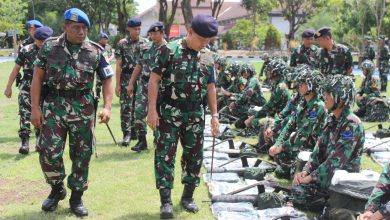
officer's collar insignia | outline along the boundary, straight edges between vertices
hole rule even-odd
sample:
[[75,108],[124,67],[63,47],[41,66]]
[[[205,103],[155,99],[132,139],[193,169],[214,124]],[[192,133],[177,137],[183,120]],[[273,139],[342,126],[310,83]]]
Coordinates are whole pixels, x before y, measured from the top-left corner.
[[70,20],[77,22],[78,21],[77,16],[78,18],[77,14],[72,14]]

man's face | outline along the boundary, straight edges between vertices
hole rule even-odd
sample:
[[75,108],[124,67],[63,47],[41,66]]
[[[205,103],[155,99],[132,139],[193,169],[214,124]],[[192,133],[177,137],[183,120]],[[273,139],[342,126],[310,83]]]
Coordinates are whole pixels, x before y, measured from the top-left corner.
[[327,47],[330,40],[330,37],[328,36],[324,36],[317,38],[318,44],[319,44],[321,48],[325,48]]
[[136,38],[136,39],[138,38],[140,34],[141,28],[142,27],[138,26],[136,27],[128,27],[127,29],[129,32],[131,38]]
[[331,93],[327,92],[324,92],[323,96],[325,104],[325,108],[328,110],[332,109],[333,106],[335,102],[334,103],[334,99]]
[[209,43],[211,38],[206,38],[202,37],[196,33],[191,29],[189,31],[189,37],[188,42],[187,42],[191,49],[196,50],[194,51],[199,51],[203,48]]
[[363,40],[365,41],[363,41],[365,46],[367,46],[371,43],[366,39]]
[[35,42],[38,48],[41,48],[44,43],[44,40],[41,40],[35,39]]
[[105,38],[100,38],[99,41],[100,44],[105,46],[105,44],[106,46],[109,40]]
[[162,42],[164,35],[165,34],[159,31],[155,31],[157,32],[150,32],[149,35],[151,39],[151,41],[155,44],[160,44]]
[[303,96],[308,92],[308,87],[306,83],[304,82],[303,82],[299,84],[298,89],[299,94]]
[[87,26],[83,23],[80,23],[72,22],[64,25],[64,29],[67,34],[67,39],[70,43],[77,44],[81,44],[85,39],[87,35],[88,31],[88,30]]
[[384,45],[385,41],[381,39],[380,41],[379,39],[379,45],[382,46]]
[[37,28],[35,26],[33,27],[28,28],[28,32],[30,36],[34,39],[34,33]]
[[301,38],[303,39],[303,43],[306,48],[312,47],[310,46],[312,45],[314,41],[314,37],[309,37],[307,38]]

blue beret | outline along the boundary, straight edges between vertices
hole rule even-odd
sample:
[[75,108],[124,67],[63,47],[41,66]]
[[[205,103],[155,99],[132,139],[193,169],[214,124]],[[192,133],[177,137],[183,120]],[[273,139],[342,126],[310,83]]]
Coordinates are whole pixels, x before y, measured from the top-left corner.
[[64,19],[79,23],[84,23],[89,29],[90,27],[90,22],[88,16],[81,10],[77,8],[73,8],[66,10],[64,14]]
[[314,32],[316,32],[312,29],[305,29],[307,30],[303,31],[301,37],[304,38],[309,38],[314,37]]
[[37,27],[42,27],[43,25],[40,21],[36,20],[31,20],[27,21],[27,28],[34,27],[39,28]]
[[142,23],[140,18],[138,17],[133,17],[129,19],[127,23],[127,26],[130,27],[136,27],[141,26],[141,22]]
[[53,31],[50,27],[46,26],[42,26],[44,27],[41,27],[35,30],[34,34],[34,38],[38,40],[45,40],[50,37],[52,36],[53,32]]
[[218,33],[218,24],[214,17],[211,17],[213,16],[202,14],[198,14],[200,15],[195,16],[192,21],[191,23],[191,27],[196,33],[202,37],[208,38],[216,36]]
[[331,29],[328,27],[323,27],[319,29],[318,29],[314,36],[316,38],[318,38],[324,36],[326,34],[331,32]]
[[106,33],[102,32],[99,33],[99,38],[102,38],[109,39],[109,37]]
[[150,27],[148,31],[148,33],[151,32],[155,32],[163,30],[163,23],[161,22],[157,22],[153,23]]

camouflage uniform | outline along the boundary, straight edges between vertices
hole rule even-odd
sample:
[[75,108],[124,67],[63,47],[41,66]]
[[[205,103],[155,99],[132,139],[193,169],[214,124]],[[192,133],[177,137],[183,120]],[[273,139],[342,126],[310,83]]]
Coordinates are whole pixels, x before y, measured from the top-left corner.
[[18,98],[19,109],[20,121],[20,126],[19,135],[20,137],[24,136],[29,136],[31,132],[30,126],[31,112],[31,99],[30,92],[33,74],[34,62],[37,56],[39,49],[35,43],[32,43],[21,48],[17,58],[16,57],[15,63],[23,67],[23,77],[20,84],[19,83],[19,88],[20,92]]
[[[129,133],[133,126],[134,110],[135,101],[132,96],[129,96],[126,91],[130,81],[131,75],[140,57],[141,50],[148,41],[147,39],[141,37],[136,41],[131,40],[130,36],[125,37],[118,42],[117,47],[115,51],[115,59],[121,59],[122,61],[120,80],[120,87],[121,92],[120,94],[120,98],[121,112],[120,110],[121,118],[121,128],[123,133]],[[136,84],[134,87],[137,88]]]
[[[41,133],[37,147],[40,154],[39,158],[42,170],[47,181],[52,187],[61,184],[66,175],[62,157],[67,135],[69,135],[69,141],[70,157],[72,161],[72,169],[71,173],[68,177],[68,187],[74,191],[83,191],[87,189],[88,185],[88,175],[90,158],[95,145],[94,128],[94,122],[95,112],[94,108],[93,83],[95,71],[99,70],[106,71],[109,66],[103,54],[103,50],[98,44],[91,41],[87,38],[81,45],[72,45],[65,40],[65,34],[58,37],[48,39],[41,48],[34,64],[45,71],[44,82],[48,88],[48,94],[44,100],[42,111],[45,119],[41,129]],[[101,79],[103,80],[112,76],[112,69],[110,74]]]
[[220,57],[216,59],[215,63],[218,63],[220,68],[218,71],[216,85],[219,88],[227,89],[231,84],[231,77],[232,77],[229,72],[225,69],[226,65],[226,59],[221,57]]
[[334,43],[332,51],[329,52],[327,49],[321,48],[320,51],[318,62],[318,67],[323,75],[326,76],[339,74],[344,75],[348,75],[347,71],[352,67],[353,63],[352,56],[349,48],[341,44],[338,44]]
[[389,219],[390,217],[390,167],[390,163],[386,163],[388,164],[385,164],[384,169],[366,205],[365,210],[374,213],[378,211],[382,214],[385,219]]
[[306,64],[310,66],[316,66],[316,61],[317,63],[319,49],[317,46],[313,45],[310,46],[310,48],[306,48],[303,44],[293,49],[290,59],[290,66],[294,67],[298,65],[299,64]]
[[331,93],[334,100],[334,105],[332,109],[343,101],[345,107],[341,113],[339,120],[331,112],[326,123],[310,157],[303,170],[312,177],[313,181],[308,184],[293,185],[292,191],[293,199],[293,203],[297,206],[322,208],[324,204],[334,172],[337,169],[345,170],[349,172],[360,172],[361,159],[365,137],[363,125],[359,118],[350,111],[350,107],[353,106],[355,93],[354,84],[351,77],[340,76],[325,78],[325,85],[323,85],[323,91]]
[[147,111],[148,99],[148,83],[152,67],[156,59],[157,52],[160,47],[167,44],[167,43],[164,39],[161,45],[154,45],[152,41],[144,45],[142,49],[142,54],[138,62],[142,66],[142,70],[139,76],[138,81],[138,85],[136,93],[135,102],[135,121],[134,126],[138,136],[147,135],[147,130],[145,118],[146,118],[148,110]]
[[381,85],[381,90],[382,92],[386,92],[387,88],[387,76],[389,72],[389,47],[386,45],[385,45],[380,48],[379,57],[379,70]]
[[363,60],[368,60],[366,59],[373,61],[375,58],[375,51],[373,47],[374,46],[368,45],[364,47],[363,56]]
[[182,170],[182,176],[181,183],[189,185],[199,185],[200,179],[200,172],[203,155],[203,133],[205,125],[203,117],[204,111],[203,112],[202,101],[207,95],[206,90],[207,84],[215,82],[214,75],[209,72],[207,66],[213,65],[213,60],[209,53],[205,53],[197,52],[187,47],[186,38],[169,43],[169,44],[160,48],[156,66],[151,71],[161,76],[161,88],[159,92],[160,95],[157,108],[160,116],[159,125],[155,133],[155,166],[156,186],[158,189],[165,188],[173,188],[175,157],[179,138],[183,148],[183,152],[181,160]]

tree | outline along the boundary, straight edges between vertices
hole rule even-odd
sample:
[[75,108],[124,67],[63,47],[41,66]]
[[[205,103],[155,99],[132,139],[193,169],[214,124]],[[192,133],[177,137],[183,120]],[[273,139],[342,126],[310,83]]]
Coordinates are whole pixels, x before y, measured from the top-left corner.
[[309,18],[320,8],[327,2],[323,0],[278,0],[281,10],[283,15],[289,23],[289,32],[287,35],[287,45],[289,45],[290,40],[294,38],[294,36],[300,25],[306,21]]
[[193,16],[191,4],[191,0],[182,0],[181,4],[182,12],[184,19],[184,23],[187,30],[190,28],[192,19],[193,19]]
[[[219,13],[224,2],[224,0],[213,0],[215,1],[210,1],[210,4],[212,13],[211,15],[216,18],[218,18]],[[200,2],[205,2],[205,0],[197,0],[197,6],[199,6]]]
[[168,9],[169,9],[167,0],[159,0],[160,9],[159,10],[159,21],[165,22],[164,23],[166,37],[167,35],[169,38],[170,33],[170,29],[173,23],[175,16],[177,7],[179,0],[172,0],[171,3],[171,9],[169,17],[168,16]]
[[280,32],[276,29],[274,25],[270,24],[268,27],[268,28],[265,39],[265,49],[268,50],[276,49],[280,49],[282,44],[281,40],[281,36]]
[[126,33],[127,21],[131,16],[135,15],[135,10],[134,1],[132,0],[115,0],[117,16],[117,20],[118,30],[120,33],[125,34]]
[[264,19],[268,12],[272,10],[276,3],[276,1],[274,0],[242,0],[242,5],[246,10],[251,12],[252,20],[252,40],[255,40],[256,34],[257,15]]
[[[386,6],[386,1],[384,0],[375,0],[375,2],[373,5],[373,9],[376,21],[376,28],[377,36],[379,36],[380,35],[383,22],[384,16],[388,10]],[[389,5],[388,2],[387,5]]]

